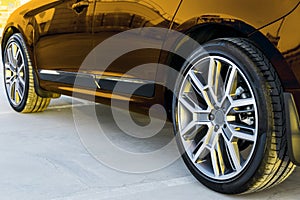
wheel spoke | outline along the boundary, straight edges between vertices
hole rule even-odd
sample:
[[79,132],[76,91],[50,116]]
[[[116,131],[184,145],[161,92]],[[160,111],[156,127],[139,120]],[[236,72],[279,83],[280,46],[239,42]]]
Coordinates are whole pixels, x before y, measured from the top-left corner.
[[212,166],[213,167],[214,175],[218,177],[221,175],[219,174],[224,174],[225,172],[225,165],[223,160],[223,156],[222,155],[219,141],[220,135],[220,134],[215,135],[215,136],[212,141],[212,148],[210,150]]
[[17,92],[19,96],[21,100],[22,98],[23,100],[23,96],[24,94],[23,89],[21,90],[20,86],[18,83]]
[[197,163],[202,161],[202,157],[203,158],[208,154],[208,150],[206,148],[206,144],[204,143],[203,142],[193,157],[192,161],[193,163]]
[[194,116],[196,117],[195,121],[199,124],[203,124],[202,125],[209,123],[207,122],[210,122],[209,118],[210,110],[205,110],[199,109],[198,111],[197,109]]
[[191,129],[196,127],[197,123],[195,121],[191,121],[188,125],[185,125],[187,126],[183,128],[180,132],[182,136],[186,135],[188,133],[190,133],[188,132],[192,130]]
[[11,84],[15,76],[7,76],[6,74],[5,79],[5,83],[7,84]]
[[10,85],[13,77],[11,76],[12,77],[7,77],[6,75],[5,80],[6,85]]
[[218,93],[221,77],[221,62],[217,60],[215,60],[212,56],[210,59],[208,73],[208,86],[211,96],[211,100],[212,98],[214,103],[218,102]]
[[[253,132],[253,134],[248,133],[245,131],[239,130],[235,130],[235,127],[231,127],[233,126],[229,124],[226,128],[223,129],[224,135],[226,135],[226,137],[229,141],[233,141],[235,139],[233,138],[240,139],[249,141],[253,141],[252,142],[256,140],[256,138],[254,134],[255,129],[251,129]],[[236,127],[238,127],[237,125]]]
[[22,60],[22,64],[18,67],[18,73],[21,73],[22,72],[24,68],[24,64]]
[[253,135],[240,131],[234,131],[234,135],[233,135],[235,138],[249,141],[255,141],[256,139],[257,138]]
[[215,85],[214,92],[216,96],[218,96],[218,92],[219,88],[221,85],[220,81],[221,82],[222,81],[221,76],[221,62],[217,61],[216,61],[217,63],[216,68],[215,81]]
[[207,89],[207,87],[203,85],[196,75],[194,71],[191,70],[189,73],[189,77],[190,77],[197,87],[197,90],[198,88],[201,92]]
[[21,53],[20,49],[17,47],[16,48],[16,52],[14,56],[14,59],[17,60],[18,60],[18,57]]
[[11,47],[12,53],[12,55],[15,61],[17,60],[16,57],[17,57],[17,53],[19,49],[18,45],[15,44],[17,43],[12,43]]
[[19,99],[18,86],[16,81],[14,89],[14,95],[15,99],[14,97],[15,103],[17,103],[19,102]]
[[14,89],[14,101],[17,105],[19,97],[18,94],[16,86]]
[[191,160],[195,163],[199,160],[197,159],[201,159],[206,156],[208,152],[207,153],[207,148],[209,148],[210,144],[209,145],[212,136],[213,134],[213,127],[211,126],[209,126],[207,133],[203,139],[201,141],[202,145],[200,147],[196,152],[194,155],[193,160]]
[[22,88],[25,88],[25,82],[23,78],[21,77],[19,77],[19,83]]
[[226,86],[225,93],[226,95],[231,96],[231,94],[232,88],[236,80],[237,72],[236,68],[235,67],[231,67],[230,73],[226,82]]
[[208,106],[208,107],[213,108],[213,105],[210,98],[209,99],[209,95],[207,91],[208,89],[208,87],[203,85],[199,79],[197,77],[193,71],[191,70],[189,73],[189,77],[190,77],[194,84],[191,84],[191,85],[196,87],[195,89],[200,91],[201,93],[201,95],[205,101]]
[[12,77],[8,80],[6,77],[6,85],[7,93],[9,94],[9,98],[11,98],[11,96],[12,92],[11,94],[12,86],[12,78],[14,77]]
[[5,64],[5,70],[7,70],[13,72],[15,71],[15,69],[12,64],[11,64],[7,62]]
[[230,159],[232,162],[234,169],[237,171],[241,169],[241,167],[240,154],[237,142],[231,142],[225,139],[227,148],[228,148],[228,155]]
[[211,149],[210,153],[211,157],[212,166],[213,170],[215,176],[218,177],[220,176],[220,170],[218,164],[218,157],[215,149]]
[[222,135],[218,135],[219,138],[218,139],[218,141],[216,145],[216,150],[217,156],[219,163],[220,171],[223,176],[225,173],[225,165],[223,157],[223,153],[220,145],[220,141],[219,139],[221,136]]
[[214,58],[210,58],[209,66],[208,77],[208,86],[212,88],[213,88],[215,75],[216,65]]
[[237,137],[235,138],[249,141],[253,141],[252,142],[256,140],[256,137],[255,136],[244,132],[236,131],[234,133],[234,137]]
[[7,50],[7,54],[8,62],[11,64],[15,64],[15,59],[14,61],[13,55],[12,44]]
[[239,130],[243,129],[249,131],[253,134],[255,131],[255,129],[248,125],[245,125],[237,123],[230,123],[230,126],[235,130]]
[[189,131],[182,135],[182,137],[183,137],[185,141],[190,141],[194,140],[194,139],[198,132],[198,129],[195,125],[195,129],[191,131]]
[[11,100],[15,103],[17,103],[17,90],[16,79],[15,79],[12,85],[11,90],[11,96],[12,96]]
[[189,94],[184,93],[186,94],[182,94],[184,95],[179,97],[179,101],[189,112],[194,113],[197,111],[195,110],[201,108],[187,95]]
[[231,108],[241,107],[246,106],[254,105],[255,103],[255,99],[253,98],[245,98],[247,99],[243,99],[233,100],[231,103]]

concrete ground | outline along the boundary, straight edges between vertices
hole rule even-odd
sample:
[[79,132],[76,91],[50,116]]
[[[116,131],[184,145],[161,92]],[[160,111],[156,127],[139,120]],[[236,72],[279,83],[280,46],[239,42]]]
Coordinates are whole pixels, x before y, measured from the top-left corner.
[[[196,181],[189,172],[180,158],[161,169],[153,172],[136,174],[123,172],[114,169],[96,159],[83,144],[75,122],[72,108],[83,108],[92,106],[89,102],[77,100],[72,103],[72,99],[68,97],[53,100],[48,110],[42,113],[32,114],[18,114],[9,107],[4,91],[1,70],[0,99],[0,199],[33,200],[82,200],[120,199],[133,200],[144,199],[142,200],[165,199],[182,200],[193,199],[299,199],[300,191],[300,172],[299,167],[288,180],[278,186],[266,191],[242,196],[231,196],[218,194],[208,189]],[[167,127],[167,134],[160,134],[153,140],[141,143],[124,136],[123,132],[118,130],[111,118],[108,106],[96,105],[97,112],[105,123],[105,130],[107,135],[111,135],[111,141],[135,151],[159,147],[162,141],[168,141],[172,136],[171,129]],[[89,131],[93,132],[94,123],[88,119],[84,121],[85,127],[91,127]],[[114,157],[113,152],[110,156],[110,151],[103,149],[108,157]],[[119,165],[122,169],[122,161]]]

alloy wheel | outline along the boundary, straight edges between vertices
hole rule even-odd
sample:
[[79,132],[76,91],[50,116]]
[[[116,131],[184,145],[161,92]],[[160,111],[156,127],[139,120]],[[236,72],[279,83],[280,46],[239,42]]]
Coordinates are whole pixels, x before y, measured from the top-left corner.
[[15,106],[19,106],[24,98],[25,92],[26,83],[25,76],[26,78],[25,63],[24,56],[19,44],[15,42],[11,42],[7,47],[5,50],[4,63],[5,67],[4,68],[4,77],[6,89],[9,98],[11,103]]
[[245,75],[238,66],[226,58],[218,56],[207,56],[196,63],[189,68],[180,87],[179,92],[176,113],[176,117],[179,137],[183,145],[184,150],[193,164],[203,175],[216,180],[226,180],[238,176],[248,164],[253,155],[257,139],[258,121],[258,114],[257,107],[254,95]]

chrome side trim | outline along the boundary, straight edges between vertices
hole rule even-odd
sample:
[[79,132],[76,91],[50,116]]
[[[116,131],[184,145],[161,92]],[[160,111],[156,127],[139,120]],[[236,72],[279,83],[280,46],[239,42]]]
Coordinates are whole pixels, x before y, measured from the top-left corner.
[[61,74],[57,71],[53,70],[40,70],[39,73],[44,74],[56,75],[60,75]]
[[55,70],[41,70],[40,69],[39,74],[50,75],[55,75],[59,76],[59,75],[63,76],[64,75],[78,77],[82,77],[86,78],[87,76],[93,78],[94,76],[90,74],[86,73],[69,72],[65,71]]
[[117,82],[121,82],[139,84],[143,85],[148,84],[155,84],[155,81],[139,79],[137,78],[129,78],[113,76],[97,75],[87,73],[77,72],[79,73],[74,72],[70,72],[54,70],[40,70],[39,72],[40,74],[49,75],[58,75],[56,76],[63,75],[70,75],[78,77],[86,78],[87,76],[91,78],[93,78],[97,80],[104,80]]
[[133,83],[138,84],[144,85],[145,84],[155,84],[155,81],[146,80],[134,78],[128,78],[112,76],[107,76],[95,75],[96,79],[101,80],[105,80],[119,82]]

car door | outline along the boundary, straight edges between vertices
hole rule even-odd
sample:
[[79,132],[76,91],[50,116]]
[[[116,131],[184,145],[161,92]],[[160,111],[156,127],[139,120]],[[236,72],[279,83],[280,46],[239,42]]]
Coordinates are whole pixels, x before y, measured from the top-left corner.
[[77,72],[85,58],[92,49],[91,30],[93,10],[95,1],[93,0],[62,0],[54,6],[44,7],[34,16],[36,25],[35,38],[35,56],[37,65],[41,74],[40,75],[42,79],[47,80],[49,73],[53,75],[53,71],[58,71]]
[[[96,57],[97,62],[84,69],[86,73],[102,76],[98,78],[100,89],[110,91],[114,89],[115,83],[124,84],[124,88],[121,92],[126,93],[126,89],[133,87],[139,87],[136,85],[148,85],[143,89],[134,94],[149,97],[153,96],[154,88],[154,84],[150,84],[155,81],[156,75],[156,66],[147,67],[137,73],[130,70],[140,65],[150,63],[157,63],[161,52],[157,49],[147,48],[147,44],[152,44],[156,42],[162,42],[161,35],[155,35],[155,33],[148,37],[141,37],[143,33],[138,28],[152,27],[169,29],[172,24],[172,19],[179,5],[180,0],[173,0],[172,3],[162,0],[96,0],[95,10],[93,22],[93,47],[97,47],[102,46],[105,52],[98,53]],[[118,48],[124,50],[123,55],[119,55]],[[125,50],[128,46],[128,52]],[[122,81],[120,78],[123,76]]]

